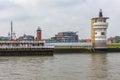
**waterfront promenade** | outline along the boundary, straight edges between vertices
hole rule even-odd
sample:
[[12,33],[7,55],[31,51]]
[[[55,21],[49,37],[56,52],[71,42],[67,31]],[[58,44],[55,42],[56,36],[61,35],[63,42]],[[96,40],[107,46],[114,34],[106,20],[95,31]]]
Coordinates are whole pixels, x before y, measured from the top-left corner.
[[109,45],[108,43],[107,48],[99,48],[101,49],[97,48],[94,48],[92,44],[92,42],[88,43],[84,42],[73,42],[69,43],[45,43],[46,46],[54,46],[54,52],[57,53],[97,53],[101,52],[99,53],[110,52],[108,53],[115,52],[120,52],[120,44],[114,44],[116,45],[110,44]]
[[0,41],[0,56],[28,56],[33,55],[31,56],[45,55],[53,55],[53,53],[54,47],[52,46],[44,46],[44,41]]

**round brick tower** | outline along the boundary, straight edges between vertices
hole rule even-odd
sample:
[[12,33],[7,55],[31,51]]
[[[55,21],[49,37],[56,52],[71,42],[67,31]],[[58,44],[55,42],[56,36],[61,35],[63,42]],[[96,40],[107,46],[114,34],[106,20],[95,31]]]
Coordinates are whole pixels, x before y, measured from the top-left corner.
[[37,30],[37,35],[36,39],[37,41],[41,41],[41,36],[42,38],[41,33],[41,28],[39,26]]

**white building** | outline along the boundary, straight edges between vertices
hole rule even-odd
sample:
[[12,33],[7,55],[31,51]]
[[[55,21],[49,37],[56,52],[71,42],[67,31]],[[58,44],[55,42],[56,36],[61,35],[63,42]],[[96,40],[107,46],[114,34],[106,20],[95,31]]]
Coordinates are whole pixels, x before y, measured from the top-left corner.
[[94,44],[94,48],[101,49],[103,49],[107,48],[106,43],[106,39],[107,33],[108,23],[105,21],[109,18],[107,17],[103,17],[102,11],[100,8],[99,17],[91,18],[94,19],[93,27],[94,31],[94,42],[93,46]]

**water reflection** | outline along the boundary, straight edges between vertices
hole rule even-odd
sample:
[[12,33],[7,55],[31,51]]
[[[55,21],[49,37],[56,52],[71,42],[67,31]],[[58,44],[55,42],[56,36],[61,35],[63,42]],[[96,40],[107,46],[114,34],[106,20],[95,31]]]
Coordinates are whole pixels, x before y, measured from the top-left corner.
[[91,68],[91,76],[92,74],[91,78],[93,78],[90,80],[109,80],[107,78],[108,74],[107,65],[107,53],[95,53],[91,54],[91,60],[92,58],[91,63],[92,67],[91,65],[92,70]]
[[40,57],[32,57],[34,56],[28,57],[0,57],[0,80],[120,80],[120,70],[119,65],[120,67],[120,54],[118,53],[104,53],[86,54],[88,53],[81,54],[77,54],[73,53],[75,54],[59,54],[52,56]]
[[39,77],[43,77],[45,76],[45,72],[47,76],[46,69],[48,69],[49,65],[48,67],[50,61],[52,61],[53,57],[0,57],[0,72],[1,70],[0,75],[0,80],[34,80],[32,79],[37,80],[42,79]]

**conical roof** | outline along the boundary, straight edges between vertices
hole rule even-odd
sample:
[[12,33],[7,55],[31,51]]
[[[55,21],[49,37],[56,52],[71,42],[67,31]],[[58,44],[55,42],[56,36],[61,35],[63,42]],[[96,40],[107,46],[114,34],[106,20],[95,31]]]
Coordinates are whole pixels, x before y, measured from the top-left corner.
[[38,26],[37,30],[41,30],[42,29]]

